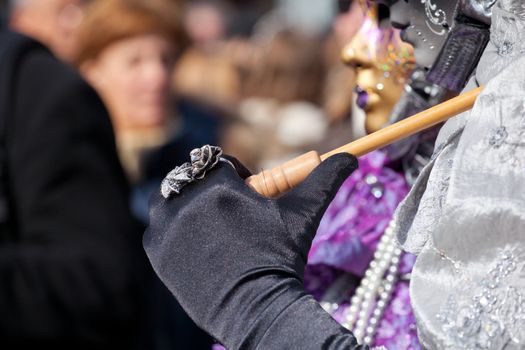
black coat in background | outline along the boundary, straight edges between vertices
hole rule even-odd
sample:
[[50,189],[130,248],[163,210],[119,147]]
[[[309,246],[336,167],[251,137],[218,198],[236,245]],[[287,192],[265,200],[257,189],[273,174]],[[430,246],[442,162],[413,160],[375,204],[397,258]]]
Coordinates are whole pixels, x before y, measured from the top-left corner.
[[[141,244],[141,230],[132,218],[128,206],[128,188],[116,154],[112,129],[108,115],[98,96],[72,69],[57,61],[48,50],[35,43],[35,47],[8,69],[14,78],[7,85],[12,97],[9,102],[12,113],[0,116],[6,123],[7,175],[6,186],[10,203],[10,229],[0,232],[0,348],[45,347],[75,349],[132,349],[142,345],[144,313],[145,265]],[[0,74],[0,84],[6,87],[8,76]],[[17,34],[3,33],[2,41]]]

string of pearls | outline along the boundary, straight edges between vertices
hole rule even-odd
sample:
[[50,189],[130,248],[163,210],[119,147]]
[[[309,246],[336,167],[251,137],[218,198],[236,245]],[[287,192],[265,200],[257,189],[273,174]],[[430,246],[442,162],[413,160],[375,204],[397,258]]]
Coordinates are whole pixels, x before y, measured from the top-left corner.
[[383,314],[386,307],[389,304],[395,285],[399,278],[399,273],[400,257],[402,252],[395,239],[394,234],[395,222],[392,220],[383,235],[379,243],[373,259],[353,297],[351,299],[349,308],[345,310],[343,317],[343,326],[351,331],[360,343],[371,345]]

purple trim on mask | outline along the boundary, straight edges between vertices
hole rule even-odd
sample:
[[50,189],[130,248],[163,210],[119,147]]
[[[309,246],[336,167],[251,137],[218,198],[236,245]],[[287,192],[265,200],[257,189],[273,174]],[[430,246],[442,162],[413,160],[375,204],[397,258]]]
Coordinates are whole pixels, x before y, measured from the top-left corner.
[[458,17],[454,26],[450,32],[446,42],[436,62],[427,75],[427,81],[438,85],[455,92],[460,92],[464,87],[478,63],[481,56],[490,38],[490,32],[488,27],[482,24],[469,22],[466,17]]

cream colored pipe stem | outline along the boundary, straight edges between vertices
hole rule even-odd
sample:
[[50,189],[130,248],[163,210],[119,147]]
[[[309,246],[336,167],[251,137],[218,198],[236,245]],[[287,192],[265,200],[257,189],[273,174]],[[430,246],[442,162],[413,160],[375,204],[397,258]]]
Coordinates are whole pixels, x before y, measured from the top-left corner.
[[320,156],[314,150],[270,170],[266,170],[247,179],[247,184],[260,194],[267,197],[274,197],[287,191],[296,186],[306,178],[311,171],[325,159],[337,153],[350,153],[358,157],[386,146],[443,122],[456,115],[471,109],[482,88],[482,86],[469,92],[465,93],[401,121]]

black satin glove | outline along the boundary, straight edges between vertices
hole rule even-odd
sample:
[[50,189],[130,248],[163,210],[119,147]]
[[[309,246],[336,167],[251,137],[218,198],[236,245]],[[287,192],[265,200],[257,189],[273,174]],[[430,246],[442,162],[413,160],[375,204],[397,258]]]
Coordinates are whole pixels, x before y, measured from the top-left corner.
[[338,154],[326,160],[299,186],[277,199],[265,199],[245,185],[243,178],[249,173],[236,161],[237,170],[222,161],[201,180],[182,189],[181,194],[165,200],[159,193],[153,197],[150,215],[151,224],[144,237],[145,249],[156,272],[195,322],[231,350],[242,349],[366,349],[359,346],[351,333],[333,320],[303,288],[303,275],[308,252],[322,216],[344,180],[358,167],[356,158],[347,154]]

